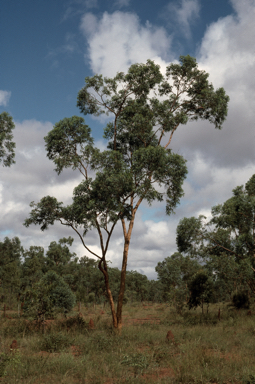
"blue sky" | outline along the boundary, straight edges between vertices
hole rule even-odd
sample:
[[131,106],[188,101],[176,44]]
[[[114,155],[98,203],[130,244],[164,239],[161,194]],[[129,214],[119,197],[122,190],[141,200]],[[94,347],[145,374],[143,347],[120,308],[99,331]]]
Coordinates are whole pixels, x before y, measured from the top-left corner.
[[[138,16],[141,27],[149,23],[158,28],[163,27],[168,35],[173,38],[173,46],[176,58],[183,54],[189,54],[196,57],[196,52],[207,27],[212,22],[233,12],[230,2],[226,0],[205,0],[201,2],[190,2],[196,6],[191,7],[191,14],[186,26],[180,26],[176,19],[176,11],[180,10],[182,2],[156,1],[122,1],[117,2],[111,1],[39,1],[29,0],[13,1],[3,1],[1,7],[1,82],[1,89],[12,91],[8,109],[16,120],[35,119],[42,121],[56,122],[65,116],[69,116],[80,113],[76,107],[76,99],[78,90],[83,86],[85,76],[93,75],[93,71],[89,63],[89,58],[85,59],[87,44],[86,39],[80,30],[81,18],[87,11],[100,18],[106,11],[110,16],[118,11],[124,13],[128,12]],[[165,59],[172,59],[172,53],[165,50]]]
[[[215,88],[223,86],[230,97],[229,114],[221,132],[204,122],[192,123],[178,129],[172,142],[172,150],[181,154],[187,159],[189,173],[184,185],[185,195],[174,216],[166,218],[164,204],[156,204],[151,209],[144,204],[138,214],[130,250],[129,269],[135,269],[155,278],[154,268],[158,262],[175,251],[175,229],[181,217],[202,214],[210,215],[210,207],[229,198],[233,188],[246,182],[254,172],[254,151],[255,31],[255,0],[175,0],[141,1],[123,0],[110,1],[90,0],[51,1],[33,0],[13,1],[2,0],[0,15],[0,113],[5,110],[13,116],[15,122],[16,164],[10,168],[2,168],[0,187],[0,202],[2,217],[0,224],[0,236],[19,236],[25,248],[31,245],[49,246],[49,242],[73,234],[57,225],[42,234],[38,227],[25,228],[22,224],[30,212],[29,203],[49,194],[64,202],[70,202],[73,188],[81,181],[79,175],[69,170],[57,177],[53,165],[46,157],[43,138],[61,118],[79,114],[76,104],[77,93],[84,86],[84,78],[95,73],[112,76],[118,71],[126,71],[130,64],[151,59],[161,66],[163,73],[166,65],[184,55],[189,54],[196,57],[200,68],[207,71]],[[116,228],[109,254],[113,266],[120,266],[122,247],[121,228]],[[94,118],[86,117],[98,146],[104,148],[102,137],[104,121]],[[98,240],[92,232],[88,237],[88,242],[94,250],[98,250]],[[77,239],[72,248],[80,256],[86,254]]]

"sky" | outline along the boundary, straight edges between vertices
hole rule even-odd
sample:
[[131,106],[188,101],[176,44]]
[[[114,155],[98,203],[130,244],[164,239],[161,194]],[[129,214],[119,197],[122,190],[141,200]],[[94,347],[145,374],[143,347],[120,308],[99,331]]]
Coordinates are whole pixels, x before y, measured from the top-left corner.
[[[223,87],[230,98],[228,116],[220,132],[207,122],[194,122],[178,128],[171,143],[171,149],[187,159],[188,175],[183,185],[185,194],[172,216],[166,216],[164,203],[155,203],[151,208],[144,204],[138,211],[131,241],[128,263],[128,270],[136,270],[156,280],[155,265],[176,251],[176,227],[180,219],[201,214],[210,217],[211,206],[222,203],[231,196],[234,187],[245,184],[255,172],[254,146],[255,142],[254,122],[255,118],[254,98],[255,86],[255,0],[175,0],[171,1],[131,0],[22,0],[2,0],[0,16],[0,113],[6,111],[13,117],[15,125],[14,138],[16,145],[16,163],[9,168],[1,167],[0,190],[0,242],[18,235],[25,250],[36,244],[47,248],[51,241],[57,241],[63,237],[73,236],[75,240],[71,249],[78,256],[89,256],[74,233],[69,229],[57,224],[42,233],[38,226],[24,227],[23,222],[29,216],[31,200],[37,202],[44,196],[51,195],[66,203],[71,203],[73,188],[81,182],[80,174],[66,169],[59,177],[54,170],[54,165],[46,156],[44,138],[58,120],[74,115],[81,116],[76,104],[77,93],[84,85],[84,79],[97,73],[112,77],[119,71],[126,72],[132,63],[144,63],[149,59],[160,65],[163,74],[168,64],[179,59],[180,54],[196,57],[199,68],[209,73],[209,80],[215,88]],[[107,258],[113,267],[121,267],[123,247],[122,227],[117,226],[110,245]],[[91,127],[96,146],[103,149],[106,144],[103,139],[104,120],[86,116],[85,121]],[[92,231],[85,238],[93,251],[100,252],[97,234]]]

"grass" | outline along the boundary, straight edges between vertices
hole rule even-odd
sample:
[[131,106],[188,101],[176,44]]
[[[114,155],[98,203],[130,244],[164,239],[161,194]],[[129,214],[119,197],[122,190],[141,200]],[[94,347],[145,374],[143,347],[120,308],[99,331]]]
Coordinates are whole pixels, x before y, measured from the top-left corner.
[[[0,318],[0,367],[1,383],[44,384],[62,383],[74,384],[155,383],[201,383],[226,383],[255,384],[255,326],[254,319],[255,309],[251,309],[252,315],[247,317],[247,311],[235,311],[226,306],[221,305],[221,320],[218,319],[218,305],[211,306],[208,314],[202,316],[201,309],[189,311],[185,309],[181,315],[165,303],[150,305],[134,304],[124,306],[124,324],[121,335],[117,336],[111,327],[111,317],[107,307],[102,314],[102,307],[86,309],[82,308],[82,319],[74,311],[68,319],[58,319],[47,323],[44,335],[33,321],[18,318],[8,319]],[[10,351],[10,346],[14,338],[18,341],[18,349]],[[94,320],[95,330],[90,330],[88,326],[90,318]],[[167,340],[166,335],[170,329],[174,337]]]

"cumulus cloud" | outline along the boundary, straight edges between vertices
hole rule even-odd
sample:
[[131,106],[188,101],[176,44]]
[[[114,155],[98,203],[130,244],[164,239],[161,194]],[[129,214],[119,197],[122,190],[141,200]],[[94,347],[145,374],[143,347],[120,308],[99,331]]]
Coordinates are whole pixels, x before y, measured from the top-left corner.
[[48,131],[52,129],[52,125],[49,121],[44,123],[34,120],[28,120],[21,123],[15,121],[14,140],[16,144],[15,157],[16,163],[9,168],[2,168],[1,173],[1,191],[0,206],[2,219],[0,223],[0,233],[10,233],[8,237],[19,236],[24,246],[28,247],[34,243],[45,246],[49,243],[49,238],[53,239],[60,232],[57,229],[44,237],[39,228],[33,227],[26,229],[22,224],[30,211],[29,203],[32,201],[37,201],[47,194],[55,196],[64,202],[68,202],[68,196],[71,201],[70,192],[77,183],[73,179],[72,173],[58,177],[54,169],[54,165],[46,156],[44,137]]
[[209,79],[216,88],[223,86],[230,98],[228,117],[221,132],[214,130],[211,125],[203,122],[196,122],[180,128],[175,137],[173,142],[188,159],[192,159],[196,153],[200,153],[204,160],[212,162],[213,166],[220,167],[228,167],[232,169],[244,167],[248,164],[254,164],[254,121],[255,117],[254,100],[255,79],[252,75],[255,71],[254,41],[255,29],[254,19],[255,13],[255,1],[243,0],[242,2],[232,1],[237,13],[220,19],[209,26],[202,40],[198,55],[199,68],[206,70],[210,75]]
[[161,15],[162,18],[168,21],[168,26],[176,29],[176,25],[178,30],[182,32],[186,38],[191,38],[191,25],[196,21],[199,16],[200,8],[200,4],[198,0],[181,0],[177,2],[171,2],[164,7],[164,11]]
[[65,22],[66,20],[71,19],[79,15],[79,16],[89,9],[98,8],[98,0],[69,0],[66,6],[61,22]]
[[84,57],[89,58],[91,67],[94,73],[102,73],[107,76],[113,76],[119,71],[126,71],[131,64],[139,62],[145,62],[150,58],[161,64],[165,64],[164,59],[170,51],[171,38],[162,27],[156,27],[147,22],[145,26],[142,26],[137,15],[130,13],[126,13],[117,11],[112,14],[105,12],[101,18],[98,18],[89,12],[82,17],[80,28],[87,40],[88,46],[88,54]]
[[11,92],[9,91],[0,90],[0,106],[7,106],[8,103],[11,96]]

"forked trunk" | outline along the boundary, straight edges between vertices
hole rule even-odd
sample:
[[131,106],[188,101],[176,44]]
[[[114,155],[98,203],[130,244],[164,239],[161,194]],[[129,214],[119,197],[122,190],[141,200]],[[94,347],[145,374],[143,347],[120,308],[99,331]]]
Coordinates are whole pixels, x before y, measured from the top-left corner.
[[107,264],[105,260],[105,254],[99,263],[99,267],[100,271],[104,274],[105,281],[105,285],[109,302],[110,304],[112,316],[113,327],[119,334],[122,328],[122,311],[125,288],[126,273],[128,254],[131,236],[134,223],[135,212],[133,212],[131,221],[129,223],[128,231],[126,231],[125,221],[122,219],[123,232],[125,241],[124,244],[123,256],[121,273],[120,286],[118,298],[117,309],[117,313],[116,313],[113,299],[110,287],[108,271],[107,270]]

